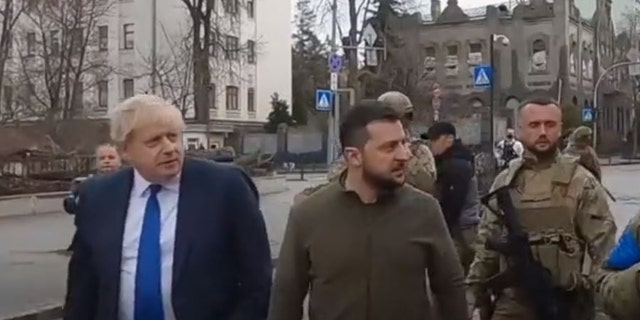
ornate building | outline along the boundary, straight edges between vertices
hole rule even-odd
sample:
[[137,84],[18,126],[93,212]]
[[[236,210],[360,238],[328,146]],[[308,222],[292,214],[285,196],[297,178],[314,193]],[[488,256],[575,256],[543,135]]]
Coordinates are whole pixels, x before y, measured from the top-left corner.
[[[495,43],[493,55],[495,64],[494,115],[494,135],[497,140],[504,136],[506,128],[514,126],[517,107],[522,99],[535,91],[547,92],[558,99],[563,106],[575,106],[574,111],[593,104],[593,89],[601,73],[615,62],[626,59],[626,53],[616,49],[617,40],[611,18],[611,0],[596,0],[597,9],[592,17],[585,18],[572,0],[549,3],[545,0],[531,0],[527,3],[520,3],[510,10],[504,5],[462,10],[456,0],[448,0],[445,8],[440,12],[440,0],[432,0],[431,16],[418,22],[413,16],[405,18],[416,21],[413,27],[419,29],[401,33],[406,43],[417,42],[421,48],[424,88],[432,88],[436,84],[443,91],[438,114],[441,119],[448,119],[457,123],[468,143],[479,145],[491,141],[489,109],[491,98],[490,89],[476,89],[473,84],[473,70],[475,66],[490,64],[490,42],[493,35],[504,35],[508,40],[501,39]],[[631,96],[628,91],[626,70],[620,69],[605,78],[599,89],[600,97],[599,104],[604,109],[614,105],[632,109]],[[432,115],[432,95],[428,89],[415,104]],[[631,126],[627,123],[620,123],[622,132]],[[601,120],[607,114],[603,110]]]

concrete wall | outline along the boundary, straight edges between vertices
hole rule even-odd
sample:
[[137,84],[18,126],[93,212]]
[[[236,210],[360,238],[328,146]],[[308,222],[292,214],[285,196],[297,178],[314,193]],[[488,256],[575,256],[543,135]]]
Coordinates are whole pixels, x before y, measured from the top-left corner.
[[276,134],[258,133],[252,134],[247,134],[243,136],[242,149],[242,153],[253,153],[259,151],[270,154],[276,153],[278,149],[277,136]]
[[[306,153],[319,151],[323,150],[323,134],[314,132],[287,132],[286,149],[289,153]],[[251,153],[259,151],[266,153],[275,153],[279,150],[278,145],[278,134],[256,133],[253,134],[246,134],[243,136],[242,151],[244,153]]]

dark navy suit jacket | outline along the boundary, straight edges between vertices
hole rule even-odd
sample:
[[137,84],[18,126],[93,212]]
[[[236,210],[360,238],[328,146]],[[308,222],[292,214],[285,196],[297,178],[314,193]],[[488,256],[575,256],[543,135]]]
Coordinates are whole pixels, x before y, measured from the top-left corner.
[[[185,159],[181,177],[175,240],[172,294],[172,305],[177,320],[251,320],[266,319],[270,292],[272,272],[270,250],[264,220],[259,207],[257,189],[249,177],[238,167],[201,160]],[[70,273],[69,300],[65,309],[65,320],[118,320],[122,242],[125,222],[133,180],[133,169],[126,168],[112,174],[90,179],[79,196],[77,221],[78,236],[69,267],[74,271]]]

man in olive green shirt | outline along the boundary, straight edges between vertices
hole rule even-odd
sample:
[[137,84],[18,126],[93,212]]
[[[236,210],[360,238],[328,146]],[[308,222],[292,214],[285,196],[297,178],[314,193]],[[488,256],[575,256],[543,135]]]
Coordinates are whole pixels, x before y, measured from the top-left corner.
[[343,319],[352,320],[421,320],[432,319],[426,285],[427,277],[439,309],[447,320],[468,320],[468,314],[463,271],[437,201],[431,196],[406,184],[406,164],[411,155],[401,118],[394,110],[373,101],[350,109],[340,127],[340,138],[347,169],[338,179],[292,208],[280,254],[274,283],[269,320],[300,320],[303,316],[303,301],[309,292],[309,315],[311,319],[326,320]]

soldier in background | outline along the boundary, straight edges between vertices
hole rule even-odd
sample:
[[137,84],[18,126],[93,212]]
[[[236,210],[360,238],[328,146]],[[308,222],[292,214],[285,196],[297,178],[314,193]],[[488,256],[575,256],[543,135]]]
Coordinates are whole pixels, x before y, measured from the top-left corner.
[[606,262],[604,263],[602,272],[598,275],[596,283],[598,292],[602,300],[606,312],[614,320],[635,320],[640,319],[640,212],[630,222],[621,236]]
[[[435,190],[436,170],[434,157],[429,149],[417,134],[410,132],[410,124],[413,119],[413,106],[409,98],[402,93],[395,91],[390,91],[381,95],[377,100],[391,107],[397,112],[403,115],[403,124],[408,133],[410,140],[410,150],[413,156],[411,157],[406,166],[407,174],[407,183],[427,193],[433,194]],[[330,169],[328,175],[328,183],[338,178],[346,168],[344,161],[341,157]],[[326,185],[325,183],[318,186],[306,189],[294,197],[294,203],[295,205]]]
[[521,142],[516,139],[514,129],[508,128],[506,138],[500,141],[499,141],[494,149],[494,155],[498,164],[500,171],[506,169],[511,161],[515,159],[521,158],[524,151],[524,148]]
[[[96,172],[97,175],[106,174],[120,169],[122,165],[121,157],[116,147],[110,144],[100,144],[95,150]],[[74,179],[70,195],[64,199],[63,204],[64,210],[71,215],[75,215],[77,205],[79,199],[78,195],[86,180],[91,178],[95,175],[90,175],[86,177],[81,177]],[[75,232],[67,251],[72,252],[76,241],[76,235]],[[68,273],[67,285],[69,286],[70,275],[75,271],[70,267]],[[68,302],[70,290],[68,288],[65,300]]]
[[586,168],[601,182],[601,170],[597,154],[590,144],[593,132],[591,128],[584,126],[580,126],[572,132],[568,139],[568,144],[563,153],[578,157],[579,157],[579,162]]
[[[594,286],[592,280],[606,256],[615,243],[616,226],[609,208],[605,191],[595,177],[573,157],[559,155],[558,144],[562,129],[562,112],[557,102],[545,96],[537,96],[523,102],[519,108],[519,123],[525,151],[522,159],[514,160],[508,168],[497,176],[492,187],[492,191],[508,186],[522,228],[528,233],[528,243],[536,261],[551,273],[553,290],[558,292],[558,303],[563,303],[570,314],[566,320],[592,319],[594,315]],[[493,281],[510,272],[511,260],[502,254],[485,248],[489,239],[503,239],[505,233],[504,214],[492,198],[487,206],[479,227],[477,252],[467,280],[473,291],[477,309],[494,310],[491,320],[533,320],[538,318],[532,304],[531,292],[526,292],[519,282],[508,279],[502,283]],[[485,298],[492,293],[496,295],[495,303]]]

